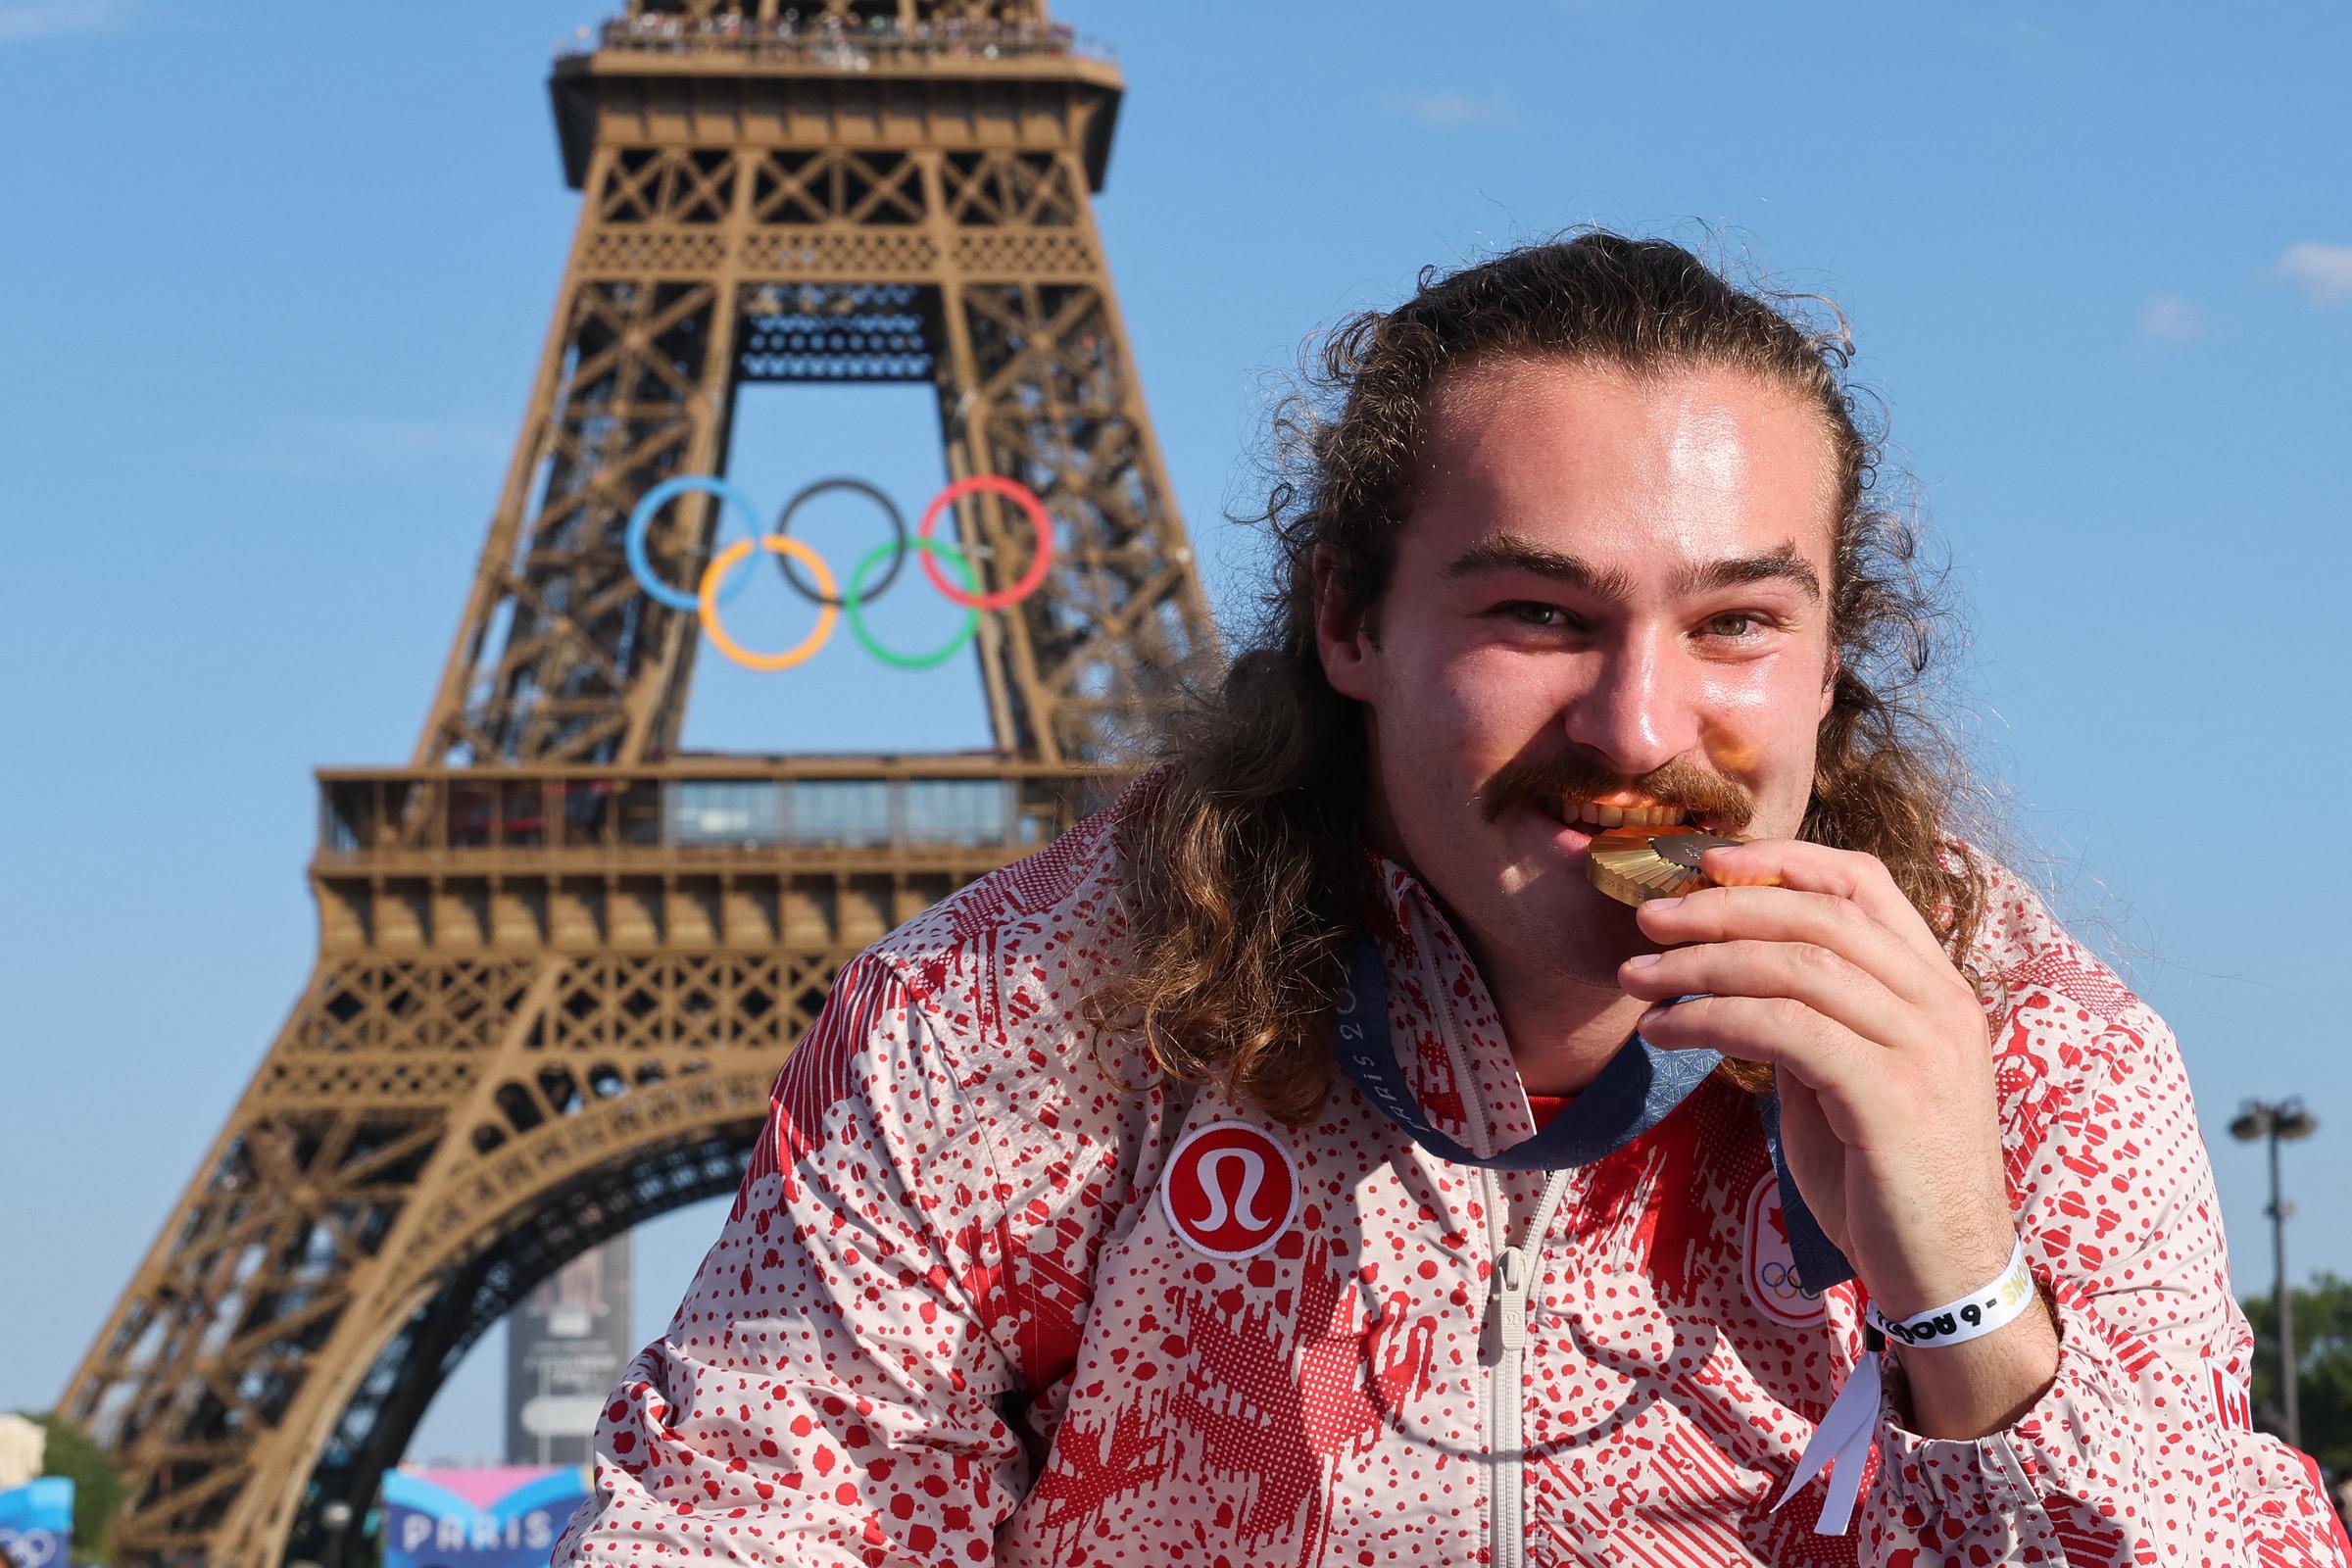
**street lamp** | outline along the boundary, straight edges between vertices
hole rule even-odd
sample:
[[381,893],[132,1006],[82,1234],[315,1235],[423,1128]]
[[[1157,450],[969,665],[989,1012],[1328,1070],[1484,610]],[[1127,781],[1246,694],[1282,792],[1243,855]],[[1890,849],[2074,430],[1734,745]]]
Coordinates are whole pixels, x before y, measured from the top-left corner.
[[2269,1140],[2271,1201],[2266,1211],[2273,1221],[2284,1436],[2290,1446],[2300,1447],[2296,1358],[2285,1258],[2284,1221],[2294,1213],[2293,1206],[2280,1200],[2279,1141],[2308,1137],[2318,1126],[2297,1096],[2277,1103],[2248,1100],[2230,1125],[2231,1136],[2240,1141]]

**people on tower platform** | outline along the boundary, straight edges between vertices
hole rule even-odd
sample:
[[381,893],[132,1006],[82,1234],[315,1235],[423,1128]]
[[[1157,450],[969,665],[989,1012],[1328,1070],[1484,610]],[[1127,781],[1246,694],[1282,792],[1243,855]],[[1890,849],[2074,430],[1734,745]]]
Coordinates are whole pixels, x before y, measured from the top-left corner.
[[601,36],[607,47],[680,52],[696,47],[749,46],[768,54],[780,49],[797,52],[817,63],[857,66],[860,59],[836,52],[853,41],[891,47],[923,47],[955,57],[996,58],[1001,53],[1066,55],[1077,51],[1076,29],[1066,23],[972,24],[962,17],[921,20],[905,28],[889,16],[875,15],[857,26],[831,11],[806,18],[799,8],[789,8],[766,24],[735,13],[710,18],[691,18],[672,13],[648,13],[608,22]]

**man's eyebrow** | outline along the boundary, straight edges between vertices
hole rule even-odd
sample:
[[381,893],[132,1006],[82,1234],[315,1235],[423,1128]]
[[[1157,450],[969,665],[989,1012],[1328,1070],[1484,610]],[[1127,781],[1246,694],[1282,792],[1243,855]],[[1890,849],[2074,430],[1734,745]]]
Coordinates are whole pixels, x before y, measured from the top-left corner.
[[[1595,566],[1580,558],[1506,532],[1482,539],[1449,562],[1441,574],[1448,582],[1491,571],[1517,570],[1564,582],[1603,599],[1622,603],[1633,596],[1633,581],[1623,571]],[[1773,550],[1752,556],[1721,560],[1690,568],[1677,578],[1675,593],[1686,596],[1752,582],[1787,579],[1817,603],[1824,597],[1820,579],[1791,540]]]
[[1516,534],[1498,533],[1480,540],[1448,563],[1441,574],[1448,583],[1490,571],[1518,570],[1565,582],[1604,599],[1622,601],[1632,598],[1633,583],[1622,571],[1595,567],[1580,558],[1543,546]]
[[1675,587],[1680,595],[1704,593],[1738,585],[1778,579],[1792,582],[1817,604],[1824,598],[1820,579],[1791,540],[1773,550],[1759,555],[1716,561],[1690,569],[1680,576]]

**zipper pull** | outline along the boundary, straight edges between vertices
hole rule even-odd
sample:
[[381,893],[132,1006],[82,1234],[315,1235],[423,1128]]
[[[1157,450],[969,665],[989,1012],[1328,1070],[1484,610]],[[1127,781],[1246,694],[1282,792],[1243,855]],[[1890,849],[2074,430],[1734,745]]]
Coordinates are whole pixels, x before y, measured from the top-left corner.
[[1522,1350],[1528,1343],[1526,1311],[1526,1298],[1530,1280],[1527,1254],[1520,1247],[1510,1247],[1505,1250],[1498,1260],[1498,1334],[1501,1347],[1510,1351]]

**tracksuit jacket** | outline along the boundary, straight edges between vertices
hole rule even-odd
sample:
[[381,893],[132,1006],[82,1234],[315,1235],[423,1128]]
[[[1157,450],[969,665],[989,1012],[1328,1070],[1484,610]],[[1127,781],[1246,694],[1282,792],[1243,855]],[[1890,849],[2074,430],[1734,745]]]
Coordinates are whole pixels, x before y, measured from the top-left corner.
[[[776,1082],[770,1117],[727,1222],[663,1338],[638,1354],[599,1424],[593,1494],[555,1550],[558,1564],[1325,1565],[1802,1565],[2352,1568],[2314,1464],[2247,1422],[2251,1330],[2232,1298],[2215,1189],[2178,1048],[2166,1025],[1997,867],[1974,967],[1998,976],[1989,1012],[2010,1196],[2034,1273],[2053,1293],[2063,1335],[2055,1382],[2014,1426],[1971,1442],[1907,1431],[1896,1351],[1865,1352],[1858,1281],[1813,1296],[1798,1289],[1755,1101],[1712,1077],[1652,1130],[1599,1162],[1556,1172],[1492,1173],[1435,1158],[1338,1075],[1313,1125],[1294,1129],[1217,1092],[1156,1082],[1132,1038],[1089,1024],[1079,998],[1123,960],[1118,822],[1147,797],[1135,790],[1039,855],[970,886],[854,959]],[[1537,1130],[1491,998],[1430,896],[1405,870],[1382,862],[1392,929],[1380,934],[1398,1061],[1439,1129],[1483,1157]],[[1772,1506],[1835,1396],[1863,1353],[1883,1353],[1886,1385],[1857,1510],[1844,1534],[1816,1533],[1828,1474]]]

